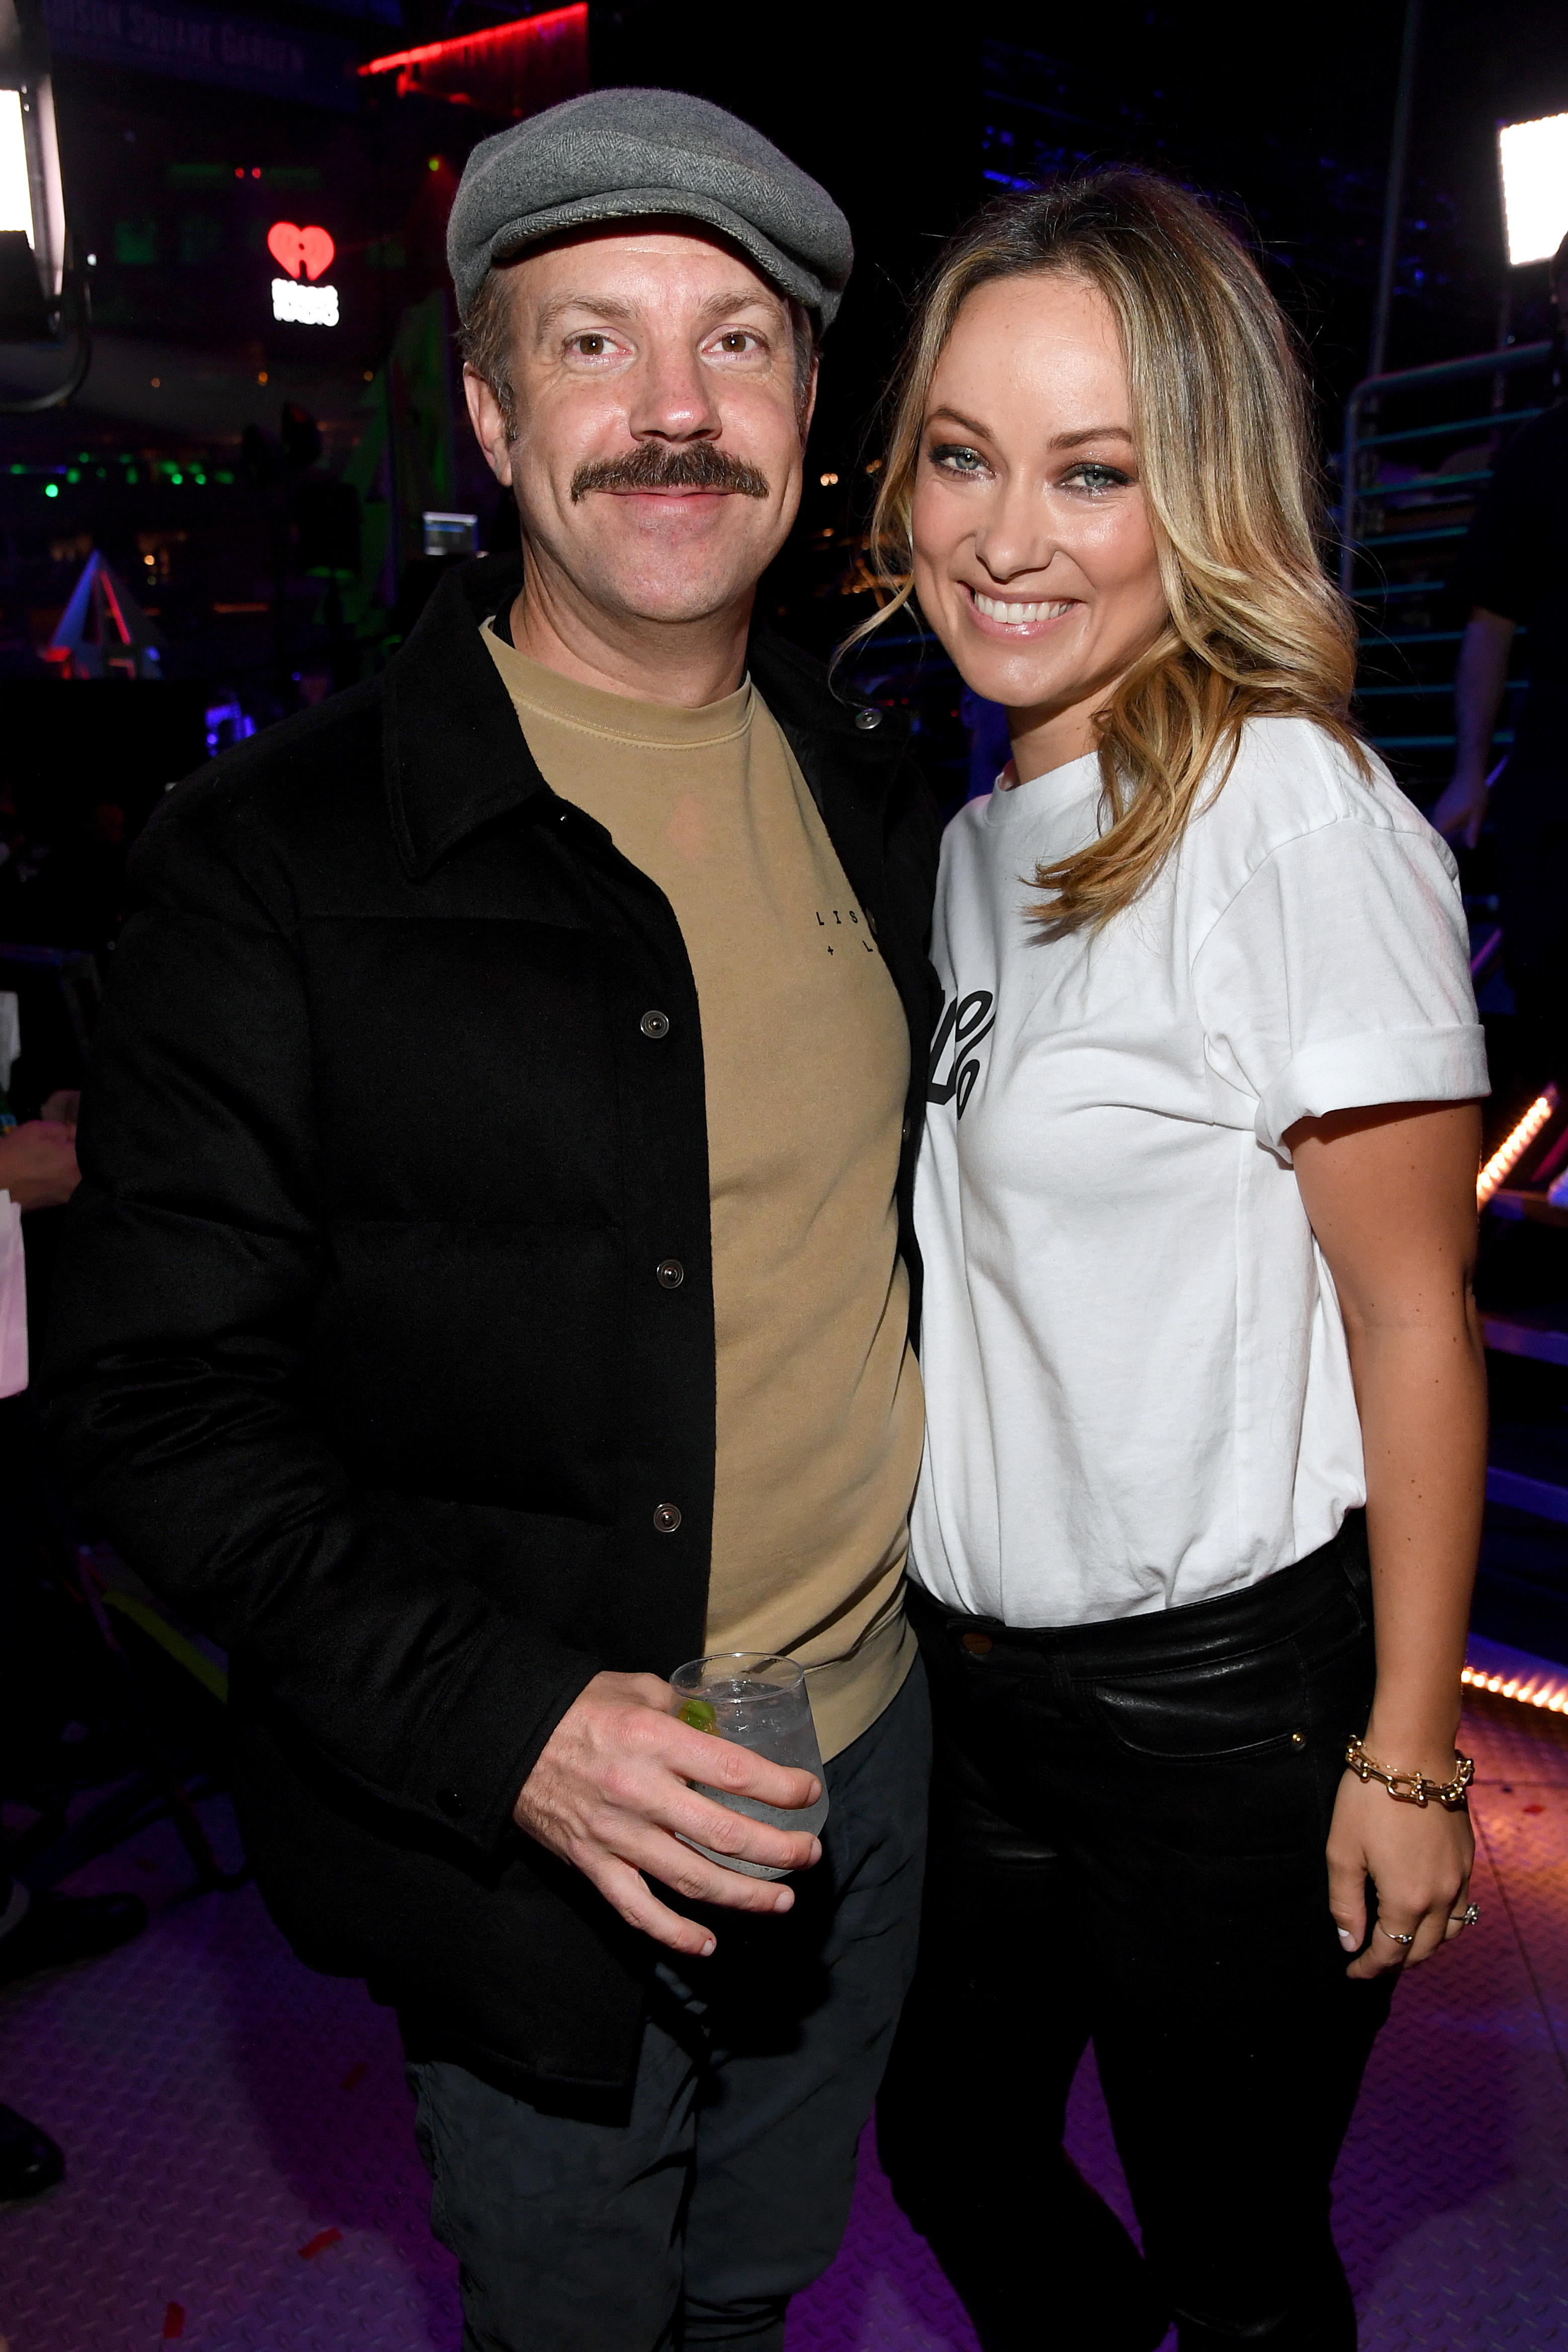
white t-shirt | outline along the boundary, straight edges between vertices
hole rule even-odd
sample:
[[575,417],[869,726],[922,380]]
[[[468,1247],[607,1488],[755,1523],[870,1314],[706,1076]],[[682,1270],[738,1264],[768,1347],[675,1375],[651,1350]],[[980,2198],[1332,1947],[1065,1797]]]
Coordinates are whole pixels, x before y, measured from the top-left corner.
[[1303,719],[1249,721],[1235,766],[1147,893],[1099,932],[1049,939],[1029,917],[1034,871],[1094,837],[1101,784],[1092,755],[964,808],[943,845],[933,952],[945,993],[915,1206],[926,1276],[922,1347],[928,1433],[910,1541],[914,1580],[948,1606],[1022,1626],[1061,1625],[1153,1612],[1240,1590],[1322,1546],[1364,1496],[1362,1443],[1337,1298],[1309,1225],[1282,1135],[1300,1118],[1381,1102],[1472,1099],[1489,1091],[1454,860],[1379,765],[1366,783],[1330,737]]

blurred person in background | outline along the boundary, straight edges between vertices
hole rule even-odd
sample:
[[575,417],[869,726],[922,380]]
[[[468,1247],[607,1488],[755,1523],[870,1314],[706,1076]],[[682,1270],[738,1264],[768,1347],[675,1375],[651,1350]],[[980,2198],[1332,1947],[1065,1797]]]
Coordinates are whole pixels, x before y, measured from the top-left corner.
[[[1431,822],[1451,840],[1473,850],[1490,806],[1496,839],[1496,871],[1504,969],[1515,999],[1520,1077],[1533,1091],[1551,1079],[1568,1084],[1568,401],[1560,401],[1510,438],[1478,508],[1456,574],[1456,591],[1469,608],[1457,666],[1455,695],[1456,754],[1453,778],[1431,812]],[[1515,737],[1494,782],[1493,737],[1501,715],[1511,656],[1517,631],[1526,631],[1529,686],[1515,714]],[[1561,323],[1568,315],[1568,241],[1565,237],[1552,262],[1552,298]]]
[[[18,1752],[20,1728],[33,1715],[27,1697],[45,1670],[39,1644],[47,1640],[33,1601],[37,1566],[26,1538],[33,1517],[17,1487],[27,1473],[21,1456],[30,1436],[15,1423],[27,1379],[26,1264],[20,1234],[5,1233],[0,1274],[0,1721],[5,1732],[0,1759],[9,1769],[26,1771],[31,1760]],[[133,1894],[76,1897],[52,1890],[33,1891],[7,1869],[5,1842],[0,1837],[0,1986],[113,1948],[137,1936],[147,1924],[147,1906]],[[76,1093],[60,1091],[45,1101],[43,1117],[0,1130],[0,1217],[65,1205],[80,1180],[75,1155]],[[38,2195],[63,2178],[66,2158],[41,2127],[0,2104],[0,2204]]]

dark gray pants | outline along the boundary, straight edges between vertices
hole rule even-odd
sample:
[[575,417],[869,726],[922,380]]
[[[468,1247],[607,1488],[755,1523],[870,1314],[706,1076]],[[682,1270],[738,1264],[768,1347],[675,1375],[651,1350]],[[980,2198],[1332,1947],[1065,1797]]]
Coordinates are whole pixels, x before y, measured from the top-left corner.
[[858,2136],[872,2108],[915,1959],[924,1853],[930,1738],[925,1676],[918,1665],[879,1722],[825,1768],[831,1803],[820,1865],[798,1878],[796,1908],[783,1919],[715,1912],[718,1948],[711,1961],[672,1958],[658,1968],[628,2120],[619,2126],[538,2109],[443,2061],[411,2064],[419,2145],[433,2180],[432,2228],[460,2260],[466,2352],[648,2352],[745,2344],[754,2352],[779,2352],[788,2300],[831,2263],[849,2213]]

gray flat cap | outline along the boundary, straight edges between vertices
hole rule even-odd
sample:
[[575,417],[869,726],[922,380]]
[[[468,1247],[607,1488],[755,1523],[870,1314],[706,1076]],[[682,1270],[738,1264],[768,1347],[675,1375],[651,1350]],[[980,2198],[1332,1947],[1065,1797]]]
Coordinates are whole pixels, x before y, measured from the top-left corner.
[[483,141],[470,153],[448,223],[447,253],[461,316],[465,315],[490,266],[514,258],[529,246],[579,226],[667,214],[700,221],[733,240],[772,284],[802,303],[822,331],[831,323],[851,271],[853,247],[847,221],[827,193],[756,130],[708,101],[677,91],[621,88],[575,98]]

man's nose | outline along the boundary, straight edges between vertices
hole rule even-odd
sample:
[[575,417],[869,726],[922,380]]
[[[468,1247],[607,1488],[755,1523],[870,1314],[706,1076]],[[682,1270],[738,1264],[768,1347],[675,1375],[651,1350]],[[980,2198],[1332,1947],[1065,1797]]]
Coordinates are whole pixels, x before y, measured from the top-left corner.
[[697,352],[684,343],[673,341],[650,345],[636,373],[627,423],[634,438],[684,441],[718,437],[722,425],[713,383]]

